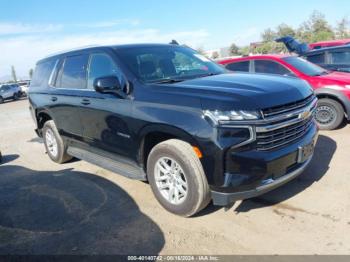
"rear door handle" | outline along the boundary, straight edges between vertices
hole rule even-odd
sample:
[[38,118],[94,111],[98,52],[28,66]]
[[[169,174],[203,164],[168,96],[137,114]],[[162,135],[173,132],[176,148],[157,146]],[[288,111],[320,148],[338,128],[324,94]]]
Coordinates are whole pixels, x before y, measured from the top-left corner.
[[51,101],[53,102],[57,101],[57,97],[51,97]]
[[85,105],[89,105],[91,103],[89,99],[83,99],[81,102],[81,104]]

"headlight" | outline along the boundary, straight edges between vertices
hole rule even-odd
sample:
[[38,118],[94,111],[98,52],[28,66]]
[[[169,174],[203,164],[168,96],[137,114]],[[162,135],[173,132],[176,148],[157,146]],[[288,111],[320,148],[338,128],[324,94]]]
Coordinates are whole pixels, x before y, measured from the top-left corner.
[[229,121],[235,121],[252,120],[256,120],[261,118],[261,114],[259,112],[255,111],[240,110],[222,111],[214,110],[216,111],[206,110],[203,112],[205,116],[209,118],[216,124]]

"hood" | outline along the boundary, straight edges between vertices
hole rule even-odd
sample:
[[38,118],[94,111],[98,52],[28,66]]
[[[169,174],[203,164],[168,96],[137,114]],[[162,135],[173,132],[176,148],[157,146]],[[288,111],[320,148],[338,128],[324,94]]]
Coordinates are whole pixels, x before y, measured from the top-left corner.
[[286,37],[282,37],[275,40],[276,42],[280,42],[284,44],[288,50],[289,52],[293,52],[299,55],[302,55],[311,50],[307,43],[301,43],[297,40],[295,39],[291,36],[284,36]]
[[196,97],[201,97],[202,105],[205,109],[210,109],[231,110],[235,108],[240,109],[251,109],[258,110],[290,103],[306,98],[313,93],[312,89],[309,84],[305,81],[290,77],[283,77],[259,74],[242,74],[235,73],[231,74],[224,74],[213,76],[199,78],[185,81],[174,84],[162,85],[161,86],[165,92],[180,93]]
[[316,77],[320,80],[329,80],[330,83],[344,85],[349,85],[350,83],[350,74],[348,73],[342,72],[338,72],[334,71],[327,74]]

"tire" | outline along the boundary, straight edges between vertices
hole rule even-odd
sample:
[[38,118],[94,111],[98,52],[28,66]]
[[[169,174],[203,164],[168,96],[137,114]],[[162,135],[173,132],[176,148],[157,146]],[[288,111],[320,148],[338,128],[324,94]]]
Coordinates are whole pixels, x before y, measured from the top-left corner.
[[[53,120],[48,120],[50,121],[45,122],[42,132],[45,146],[47,154],[48,154],[51,160],[57,163],[63,163],[68,161],[73,158],[72,157],[66,153],[67,148],[64,142],[59,134],[55,124]],[[54,150],[54,147],[56,147],[56,150]]]
[[18,93],[14,93],[13,98],[13,100],[18,100],[19,98]]
[[318,123],[320,129],[323,130],[332,130],[337,128],[341,125],[344,120],[344,110],[341,104],[337,101],[333,99],[325,98],[321,99],[319,99],[318,102],[315,114],[315,118]]
[[[177,215],[188,217],[193,215],[208,205],[210,201],[210,192],[207,180],[201,163],[194,151],[191,145],[183,141],[175,139],[170,139],[156,145],[150,152],[147,162],[147,171],[148,179],[154,194],[159,203],[168,211]],[[165,170],[164,165],[160,169],[158,164],[159,164],[161,160],[168,165],[169,169],[172,162],[178,169],[176,180],[173,173],[173,178],[164,178],[169,177],[172,175],[167,176],[162,170]],[[181,197],[180,199],[181,191],[186,191],[186,195]],[[170,202],[176,200],[176,190],[177,192],[178,199],[177,203]],[[161,190],[160,185],[169,188]],[[171,192],[171,187],[176,189]],[[165,196],[167,191],[169,196]],[[158,175],[163,173],[163,176]],[[155,179],[162,177],[162,179]]]
[[3,97],[0,97],[0,104],[4,103],[4,101]]

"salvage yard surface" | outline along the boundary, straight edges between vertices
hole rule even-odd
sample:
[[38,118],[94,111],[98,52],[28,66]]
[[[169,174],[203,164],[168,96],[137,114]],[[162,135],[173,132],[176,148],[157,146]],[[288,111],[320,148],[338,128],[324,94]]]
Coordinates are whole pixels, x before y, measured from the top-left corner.
[[210,205],[193,218],[181,218],[167,212],[157,203],[147,183],[127,179],[82,161],[75,160],[63,165],[53,163],[46,154],[42,142],[33,131],[34,125],[28,110],[28,99],[0,104],[0,149],[4,156],[3,163],[0,167],[0,254],[196,254],[350,254],[350,125],[332,132],[321,132],[313,160],[309,168],[298,178],[283,187],[257,198],[237,202],[228,210]]

